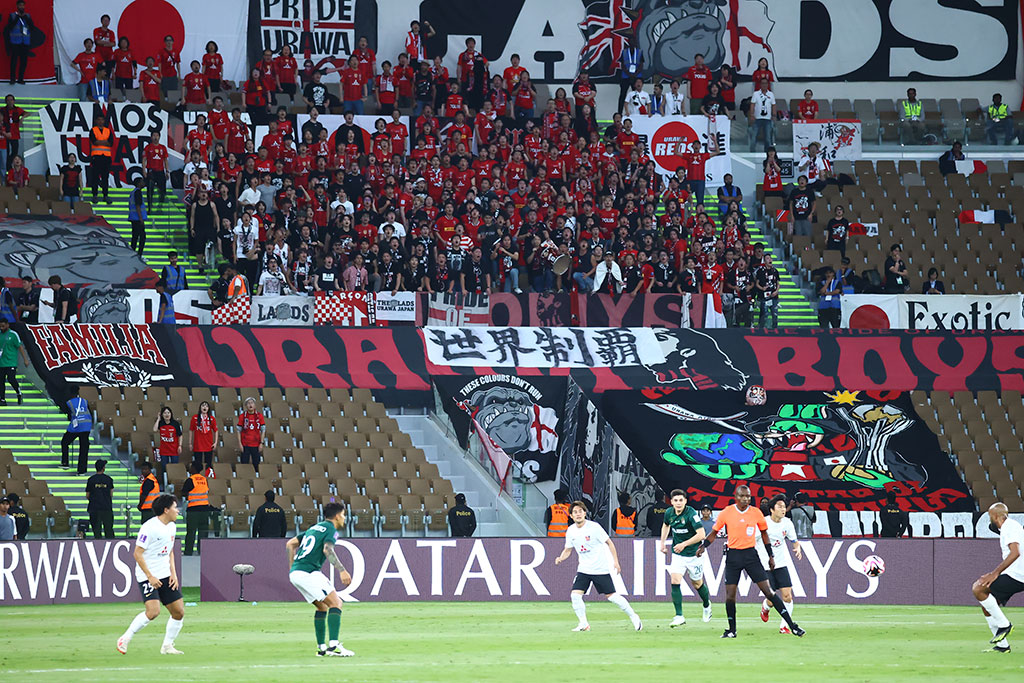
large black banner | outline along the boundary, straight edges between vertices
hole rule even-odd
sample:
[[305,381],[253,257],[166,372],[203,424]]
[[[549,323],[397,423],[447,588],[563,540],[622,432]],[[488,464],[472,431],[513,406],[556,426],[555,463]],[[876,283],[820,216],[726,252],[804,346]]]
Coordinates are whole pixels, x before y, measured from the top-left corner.
[[562,431],[566,399],[566,378],[522,377],[511,374],[494,374],[469,378],[436,378],[435,382],[445,410],[451,419],[461,445],[468,446],[474,420],[491,441],[513,460],[516,475],[526,481],[553,481],[558,475],[559,438]]
[[[1007,390],[1024,391],[1024,333],[873,331],[793,329],[757,333],[734,329],[697,330],[633,328],[627,331],[596,331],[604,338],[616,337],[615,363],[604,363],[597,354],[588,358],[592,366],[537,366],[506,369],[509,374],[533,377],[571,377],[587,393],[641,389],[650,402],[675,389],[722,389],[740,391],[755,383],[772,390],[819,391],[954,391]],[[134,386],[143,381],[180,386],[366,387],[371,389],[428,392],[435,377],[474,377],[501,373],[508,364],[488,361],[456,367],[427,361],[422,328],[394,328],[129,325],[98,323],[92,324],[16,326],[39,372],[50,381],[94,382],[99,386]],[[130,362],[146,371],[146,381],[133,371],[95,375],[107,385],[86,377],[81,364],[110,360]],[[470,342],[459,328],[429,328],[429,333],[443,332],[454,353],[470,353]],[[512,328],[471,328],[478,330],[473,344],[486,338],[480,358],[492,358],[496,339]],[[566,328],[550,329],[552,338],[577,337]],[[636,349],[640,337],[655,345],[655,349]],[[577,328],[587,341],[596,328]],[[519,359],[542,357],[538,353],[518,354]],[[533,343],[536,335],[536,328],[526,341]]]
[[737,484],[748,483],[756,497],[805,492],[814,508],[836,510],[878,510],[888,490],[895,491],[903,509],[915,511],[973,511],[974,501],[947,455],[940,448],[936,437],[919,417],[907,395],[899,392],[843,391],[828,392],[793,392],[769,391],[766,405],[747,406],[743,392],[673,392],[653,401],[636,392],[606,392],[601,398],[602,413],[665,491],[680,487],[688,491],[691,504],[709,504],[718,510],[728,503]]

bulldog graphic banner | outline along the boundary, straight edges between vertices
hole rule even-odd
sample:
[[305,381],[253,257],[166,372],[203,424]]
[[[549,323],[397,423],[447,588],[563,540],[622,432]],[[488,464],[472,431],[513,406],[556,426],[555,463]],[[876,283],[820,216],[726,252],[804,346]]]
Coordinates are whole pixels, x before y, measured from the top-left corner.
[[434,384],[442,398],[443,405],[452,422],[461,445],[468,448],[474,420],[490,439],[491,444],[512,458],[515,474],[526,481],[546,481],[556,479],[558,471],[559,438],[566,395],[566,378],[522,377],[509,374],[495,374],[480,377],[436,378]]
[[899,392],[841,391],[827,392],[769,392],[765,406],[747,406],[744,392],[671,392],[653,400],[639,392],[610,392],[601,397],[601,413],[666,492],[678,487],[687,490],[691,506],[707,504],[718,510],[728,504],[737,485],[745,482],[758,499],[784,493],[791,496],[798,491],[806,493],[812,505],[819,510],[878,510],[884,503],[887,490],[896,493],[902,509],[917,511],[973,511],[974,500],[948,456],[940,448],[936,437],[917,413],[908,395]]
[[[869,82],[899,80],[1015,80],[1019,37],[1019,0],[990,0],[986,2],[931,0],[847,0],[831,2],[784,2],[769,0],[559,0],[556,12],[550,0],[508,0],[498,3],[487,0],[376,0],[376,26],[363,32],[358,27],[368,0],[344,3],[323,1],[319,6],[345,5],[354,11],[356,34],[365,33],[379,57],[401,53],[411,18],[428,21],[437,35],[424,41],[428,58],[439,54],[452,75],[466,37],[476,37],[477,49],[490,61],[492,74],[501,72],[515,52],[535,82],[568,84],[583,70],[596,82],[618,82],[618,63],[625,47],[639,47],[644,57],[642,75],[646,80],[683,78],[697,53],[704,54],[706,66],[713,71],[728,63],[748,80],[762,57],[781,80]],[[319,3],[290,0],[253,0],[274,10],[249,14],[277,21],[262,26],[290,34],[284,41],[300,47],[299,34],[321,43],[321,13],[311,11]],[[271,33],[260,45],[279,50],[281,42]],[[348,56],[343,42],[329,58]],[[318,62],[318,49],[304,55]]]

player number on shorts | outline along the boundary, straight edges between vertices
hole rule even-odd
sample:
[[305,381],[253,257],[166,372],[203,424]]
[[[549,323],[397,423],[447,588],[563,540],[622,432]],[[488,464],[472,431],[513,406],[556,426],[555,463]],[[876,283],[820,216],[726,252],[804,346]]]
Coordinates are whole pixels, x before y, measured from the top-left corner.
[[316,538],[311,536],[304,537],[301,543],[299,551],[295,558],[297,560],[303,558],[311,552],[316,544]]

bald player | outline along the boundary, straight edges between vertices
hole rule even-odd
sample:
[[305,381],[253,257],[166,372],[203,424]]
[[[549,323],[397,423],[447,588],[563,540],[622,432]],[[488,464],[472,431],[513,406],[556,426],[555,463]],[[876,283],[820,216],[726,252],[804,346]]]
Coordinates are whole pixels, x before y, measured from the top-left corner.
[[990,530],[999,534],[1002,561],[993,571],[982,576],[972,585],[973,594],[980,604],[992,634],[990,652],[1009,653],[1011,648],[1006,638],[1014,628],[1001,609],[1013,595],[1024,591],[1024,560],[1021,556],[1021,549],[1024,544],[1024,526],[1008,517],[1008,508],[1004,503],[998,502],[989,507]]
[[770,587],[767,575],[755,548],[756,534],[760,533],[769,561],[769,569],[775,570],[775,560],[765,518],[758,508],[751,506],[751,492],[745,484],[735,488],[734,497],[736,503],[728,507],[720,513],[714,525],[697,552],[697,558],[712,544],[717,533],[724,527],[726,531],[728,549],[725,568],[726,600],[725,604],[729,627],[722,634],[721,638],[736,638],[736,600],[737,586],[741,573],[745,572],[779,613],[794,635],[800,637],[806,633],[792,619],[782,600]]

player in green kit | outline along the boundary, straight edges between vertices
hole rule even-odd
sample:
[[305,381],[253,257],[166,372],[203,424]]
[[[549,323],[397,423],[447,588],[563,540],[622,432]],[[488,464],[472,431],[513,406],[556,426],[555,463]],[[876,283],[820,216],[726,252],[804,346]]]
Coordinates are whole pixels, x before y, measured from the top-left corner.
[[703,558],[696,557],[696,551],[706,535],[698,514],[695,509],[687,505],[686,492],[680,489],[676,489],[671,492],[670,499],[671,506],[665,511],[659,547],[662,553],[668,553],[665,543],[671,531],[672,537],[672,556],[669,570],[671,578],[671,593],[676,615],[670,624],[670,628],[683,625],[687,622],[682,613],[682,595],[681,586],[684,573],[688,574],[692,585],[703,601],[703,622],[709,622],[712,616],[709,591],[703,580]]
[[324,520],[310,527],[302,534],[288,540],[286,545],[290,564],[289,580],[305,599],[316,607],[314,622],[318,647],[317,656],[353,656],[353,652],[344,648],[339,640],[341,620],[341,602],[330,579],[320,571],[326,559],[336,568],[343,585],[351,584],[351,577],[338,558],[334,549],[336,532],[344,528],[346,515],[344,505],[329,502],[323,509]]

